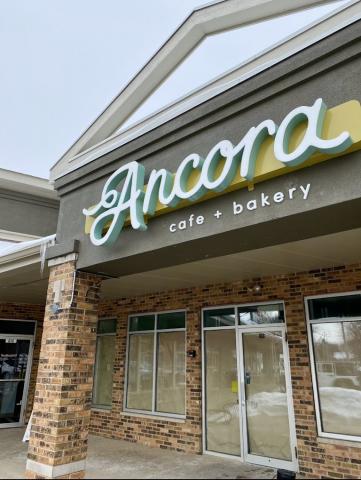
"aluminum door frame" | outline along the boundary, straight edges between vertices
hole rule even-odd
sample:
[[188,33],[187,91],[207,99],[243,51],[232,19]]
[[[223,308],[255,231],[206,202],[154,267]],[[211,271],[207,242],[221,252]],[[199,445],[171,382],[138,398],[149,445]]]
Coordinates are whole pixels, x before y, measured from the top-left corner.
[[[27,366],[26,373],[24,381],[24,386],[22,400],[21,409],[19,418],[18,422],[0,424],[0,429],[5,428],[10,428],[21,427],[25,425],[24,419],[24,415],[26,410],[30,380],[32,365],[33,354],[34,344],[34,335],[4,334],[0,334],[0,340],[12,339],[21,340],[29,340],[29,349]],[[4,380],[0,379],[0,382],[9,381],[20,381],[18,380]]]

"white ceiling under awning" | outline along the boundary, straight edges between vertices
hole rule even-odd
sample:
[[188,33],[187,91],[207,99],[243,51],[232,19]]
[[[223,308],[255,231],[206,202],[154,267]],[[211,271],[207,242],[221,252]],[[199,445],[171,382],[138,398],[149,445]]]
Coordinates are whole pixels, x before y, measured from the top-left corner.
[[123,277],[118,279],[107,280],[103,284],[102,295],[106,298],[116,298],[164,291],[216,283],[231,282],[261,277],[305,271],[321,268],[361,262],[361,228],[348,231],[270,247],[214,258]]
[[[105,299],[113,299],[167,291],[210,284],[238,281],[282,274],[293,273],[328,267],[359,263],[361,262],[361,228],[338,233],[230,255],[175,266],[127,276],[115,279],[108,279],[103,282],[101,296]],[[48,279],[48,269],[40,274],[40,261],[15,269],[0,273],[0,301],[7,302],[40,304],[45,303]]]

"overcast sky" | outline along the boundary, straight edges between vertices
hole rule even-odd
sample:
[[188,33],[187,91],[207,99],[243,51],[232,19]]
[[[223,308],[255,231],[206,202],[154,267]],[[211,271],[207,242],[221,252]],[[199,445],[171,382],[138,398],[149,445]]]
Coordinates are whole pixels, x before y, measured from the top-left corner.
[[[1,65],[0,88],[0,167],[48,178],[49,169],[169,36],[193,8],[205,2],[201,0],[183,0],[179,2],[163,0],[0,0],[0,53]],[[283,19],[272,20],[265,25],[249,27],[244,31],[234,32],[210,39],[180,69],[139,112],[135,119],[149,113],[227,69],[237,65],[253,54],[333,9],[344,1],[328,6],[324,6]]]

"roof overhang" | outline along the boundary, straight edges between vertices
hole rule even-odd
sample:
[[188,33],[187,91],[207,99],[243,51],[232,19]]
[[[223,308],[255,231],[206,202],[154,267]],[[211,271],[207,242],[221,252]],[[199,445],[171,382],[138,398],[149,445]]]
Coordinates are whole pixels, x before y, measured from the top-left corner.
[[[357,264],[361,263],[361,252],[359,247],[361,240],[361,228],[345,231],[238,253],[149,271],[103,281],[101,296],[106,299],[114,299],[187,288],[193,288],[211,284],[258,279],[265,277],[293,273],[343,265]],[[41,275],[40,246],[33,247],[0,258],[0,302],[45,304],[49,271],[46,265]]]
[[45,264],[45,249],[49,246],[55,244],[55,235],[54,235],[16,244],[7,248],[0,252],[0,276],[6,272],[34,264],[39,264],[39,274],[40,272],[41,261]]
[[102,297],[108,299],[148,294],[186,288],[193,288],[213,284],[249,281],[266,277],[315,270],[322,268],[344,265],[358,264],[361,260],[361,252],[359,247],[361,240],[361,228],[267,247],[215,258],[203,260],[135,274],[104,281],[102,285]]
[[47,247],[55,243],[55,235],[54,235],[14,245],[0,252],[0,302],[28,303],[44,303],[46,296],[49,272],[47,264],[45,261],[45,251]]
[[0,169],[0,189],[3,189],[24,194],[32,195],[41,198],[56,200],[57,198],[57,193],[47,179],[37,177],[25,174],[4,169]]
[[351,0],[345,5],[317,21],[231,71],[152,115],[136,125],[118,133],[118,129],[130,116],[197,46],[207,36],[238,27],[243,26],[319,5],[330,3],[336,0],[293,0],[220,0],[195,9],[148,62],[55,165],[50,172],[52,181],[92,161],[171,119],[233,86],[245,80],[355,21],[361,18],[361,7],[360,0]]

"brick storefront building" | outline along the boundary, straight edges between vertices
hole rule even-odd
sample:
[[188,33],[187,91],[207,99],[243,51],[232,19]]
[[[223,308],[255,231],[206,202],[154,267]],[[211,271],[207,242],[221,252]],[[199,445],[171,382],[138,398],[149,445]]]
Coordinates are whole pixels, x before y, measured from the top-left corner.
[[[193,47],[189,27],[212,33],[259,18],[259,8],[232,0],[210,4],[194,12],[150,62],[51,171],[56,193],[17,177],[0,187],[0,202],[5,197],[31,205],[19,222],[23,231],[10,224],[15,215],[0,214],[5,230],[35,237],[0,254],[0,427],[23,426],[32,417],[26,474],[28,478],[81,478],[86,475],[87,433],[144,444],[150,447],[182,452],[225,456],[244,462],[296,471],[307,478],[359,478],[361,474],[361,225],[361,86],[360,3],[353,2],[217,81],[199,93],[195,93],[134,126],[114,134],[128,103],[129,90],[146,95],[155,67],[165,75],[162,62],[179,52],[185,36],[189,52]],[[277,2],[271,2],[269,16],[284,12]],[[34,227],[40,207],[46,228]],[[298,7],[311,4],[303,0]]]

